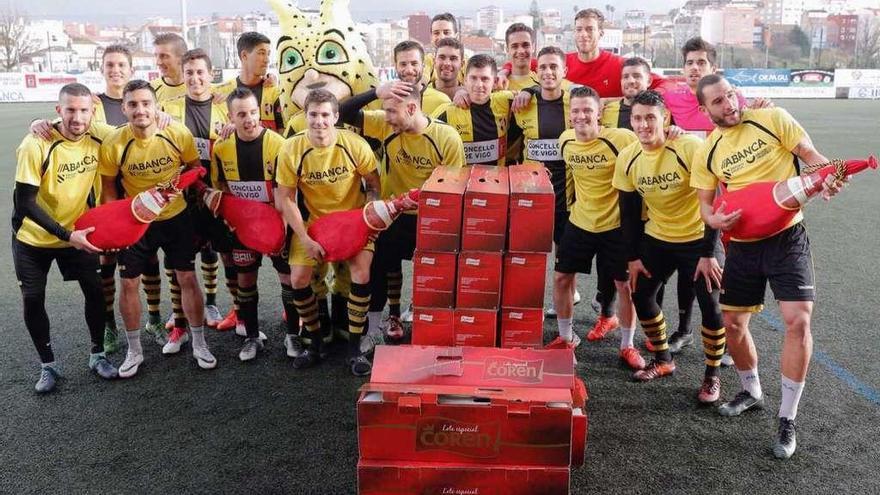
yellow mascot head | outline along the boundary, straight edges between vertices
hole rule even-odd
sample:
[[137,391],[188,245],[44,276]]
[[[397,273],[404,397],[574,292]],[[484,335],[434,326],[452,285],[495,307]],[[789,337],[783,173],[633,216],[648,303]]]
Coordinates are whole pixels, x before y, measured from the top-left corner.
[[348,8],[349,0],[322,0],[318,19],[310,18],[286,0],[268,0],[280,21],[281,33],[277,46],[279,79],[281,90],[281,103],[285,121],[300,111],[306,96],[310,90],[320,88],[327,89],[342,100],[376,86],[377,80],[363,37],[356,29]]

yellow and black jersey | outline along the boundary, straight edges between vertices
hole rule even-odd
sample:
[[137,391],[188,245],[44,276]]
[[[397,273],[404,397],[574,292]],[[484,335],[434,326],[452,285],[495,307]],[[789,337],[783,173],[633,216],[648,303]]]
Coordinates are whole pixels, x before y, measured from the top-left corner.
[[[616,100],[606,101],[603,106],[602,110],[601,125],[610,128],[622,128],[632,130],[631,120],[632,106],[627,104],[622,98]],[[666,127],[672,124],[671,114],[667,110],[664,125]]]
[[384,162],[380,170],[383,179],[382,198],[405,193],[414,188],[420,188],[429,177],[435,168],[442,165],[457,167],[466,165],[462,140],[452,127],[435,119],[427,117],[429,122],[422,134],[397,133],[385,122],[384,111],[363,111],[363,131],[366,136],[382,141],[384,155]]
[[229,121],[226,103],[216,103],[211,99],[204,101],[196,101],[184,95],[184,97],[164,102],[161,109],[167,113],[177,122],[185,125],[193,135],[200,160],[208,172],[210,178],[212,149],[215,142],[219,137],[219,133]]
[[150,84],[154,90],[158,101],[160,105],[169,100],[170,100],[185,96],[186,92],[186,87],[184,82],[177,85],[172,85],[166,82],[164,76],[161,76],[150,81]]
[[421,104],[422,110],[425,114],[430,115],[434,113],[438,108],[447,104],[451,103],[451,99],[444,93],[434,88],[426,86],[422,92],[422,99]]
[[286,140],[278,134],[266,129],[253,141],[244,141],[235,134],[216,142],[213,151],[213,164],[211,168],[211,182],[216,185],[225,184],[227,188],[234,196],[269,203],[274,203],[275,172],[276,173],[278,156]]
[[285,128],[280,103],[280,86],[274,85],[266,87],[262,82],[252,86],[245,85],[238,76],[234,79],[228,80],[213,87],[213,93],[227,96],[235,89],[240,87],[249,89],[256,97],[260,108],[261,122],[262,126],[280,133]]
[[567,199],[570,195],[566,188],[568,183],[566,168],[562,157],[559,138],[565,130],[571,128],[568,116],[570,112],[570,95],[568,91],[563,90],[562,96],[554,100],[545,100],[539,93],[533,96],[529,105],[521,111],[514,114],[514,122],[522,131],[524,138],[524,162],[531,163],[542,163],[550,171],[556,197],[556,212],[566,211],[568,206]]
[[93,118],[93,122],[104,123],[114,127],[126,124],[127,119],[122,110],[122,98],[118,99],[110,97],[103,93],[97,94],[97,100],[95,106],[95,112]]
[[699,138],[689,135],[683,135],[655,150],[644,150],[641,144],[636,142],[622,150],[617,160],[613,184],[615,188],[627,192],[638,192],[647,208],[647,222],[645,226],[645,233],[659,240],[676,243],[695,241],[703,237],[704,224],[701,218],[697,190],[690,186],[691,174],[697,165],[693,157],[703,142]]
[[366,141],[355,133],[339,129],[335,142],[325,147],[317,147],[312,145],[308,138],[307,131],[297,134],[286,141],[280,153],[276,175],[276,181],[280,185],[298,190],[298,194],[306,208],[310,220],[314,220],[327,213],[348,210],[364,206],[366,199],[362,186],[362,178],[377,169],[375,156]]
[[[105,124],[93,123],[88,132],[78,141],[69,141],[57,129],[53,129],[51,139],[47,140],[31,135],[25,137],[18,148],[15,182],[34,186],[38,188],[36,203],[65,229],[73,230],[73,224],[90,206],[94,206],[96,198],[100,193],[100,180],[98,176],[98,166],[101,143],[113,129]],[[69,247],[68,243],[51,234],[14,208],[12,223],[16,239],[31,246],[46,248],[58,248]]]
[[508,90],[513,91],[516,93],[527,88],[540,85],[539,80],[537,75],[534,71],[530,71],[529,74],[521,76],[513,75],[514,74],[508,75]]
[[508,91],[492,93],[489,100],[483,104],[476,104],[472,103],[468,109],[462,109],[451,103],[437,109],[432,116],[452,126],[461,137],[463,142],[466,164],[471,165],[480,164],[504,166],[506,162],[507,136],[510,122],[512,101],[515,93]]
[[[147,190],[160,183],[174,180],[183,165],[199,160],[199,156],[192,133],[182,124],[174,122],[147,139],[137,139],[128,125],[115,129],[104,141],[101,147],[99,173],[103,176],[116,177],[120,174],[123,188],[126,196],[130,197]],[[175,216],[185,209],[186,204],[182,194],[165,207],[157,220],[166,220]]]
[[563,157],[572,185],[567,189],[573,193],[573,198],[569,199],[571,213],[569,219],[576,226],[583,230],[595,233],[599,233],[618,228],[621,222],[618,206],[618,192],[612,185],[617,157],[624,148],[637,141],[635,134],[631,131],[624,129],[610,129],[602,127],[597,138],[590,141],[578,141],[574,129],[566,130],[559,139]]

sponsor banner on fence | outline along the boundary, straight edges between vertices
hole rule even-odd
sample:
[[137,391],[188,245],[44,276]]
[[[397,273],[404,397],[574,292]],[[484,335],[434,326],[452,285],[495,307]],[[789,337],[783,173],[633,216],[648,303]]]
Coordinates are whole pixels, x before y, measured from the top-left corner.
[[873,88],[880,87],[880,70],[874,69],[836,69],[834,83],[836,87],[854,88],[852,87]]
[[846,90],[845,97],[852,99],[880,99],[880,86],[875,87],[853,87],[845,88]]
[[810,69],[805,70],[792,70],[790,74],[790,85],[795,86],[834,86],[834,70]]
[[812,99],[835,98],[835,88],[832,86],[793,86],[777,87],[770,86],[766,87],[740,87],[738,88],[746,98],[754,98],[758,97],[771,98],[799,98]]
[[788,86],[790,83],[791,71],[788,69],[724,69],[724,76],[733,84],[740,87],[767,87]]

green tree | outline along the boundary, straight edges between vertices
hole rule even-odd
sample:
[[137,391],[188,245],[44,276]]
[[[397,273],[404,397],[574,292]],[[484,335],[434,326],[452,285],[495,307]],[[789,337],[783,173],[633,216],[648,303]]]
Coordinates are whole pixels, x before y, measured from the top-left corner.
[[799,47],[801,51],[801,56],[809,56],[811,45],[810,37],[798,26],[794,26],[790,32],[788,37],[791,44]]

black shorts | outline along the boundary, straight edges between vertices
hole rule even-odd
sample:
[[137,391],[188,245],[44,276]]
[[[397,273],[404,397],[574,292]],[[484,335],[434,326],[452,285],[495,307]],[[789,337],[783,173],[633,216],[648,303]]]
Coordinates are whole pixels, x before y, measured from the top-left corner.
[[[660,240],[648,235],[643,235],[640,245],[640,258],[647,271],[651,274],[651,278],[666,281],[674,272],[678,271],[680,277],[688,277],[692,280],[703,251],[702,245],[704,241],[700,239],[693,241],[677,243]],[[724,263],[723,256],[720,252],[720,247],[716,242],[715,256],[720,265]]]
[[554,242],[558,248],[565,234],[566,226],[569,222],[570,212],[564,209],[556,208],[554,215],[554,227],[553,238]]
[[623,246],[622,230],[618,228],[599,233],[595,233],[584,230],[567,220],[561,240],[557,247],[554,271],[562,273],[591,273],[592,262],[595,256],[597,268],[601,267],[603,273],[608,273],[617,281],[628,281],[627,262]]
[[144,269],[160,248],[163,250],[165,268],[181,271],[193,271],[195,254],[198,249],[194,227],[189,209],[184,209],[181,213],[168,220],[152,222],[143,237],[135,244],[121,252],[118,257],[118,263],[120,267],[120,278],[135,278],[141,275]]
[[412,260],[416,242],[417,222],[417,215],[402,214],[394,221],[388,229],[380,233],[375,244],[375,259],[389,269],[394,269],[401,260]]
[[731,241],[728,246],[727,262],[722,280],[720,302],[724,310],[757,312],[762,309],[766,287],[768,280],[776,301],[815,301],[814,273],[809,239],[803,225],[797,224],[792,227],[769,238],[753,242],[741,242]]
[[98,255],[79,250],[72,247],[60,248],[45,248],[32,246],[17,240],[13,235],[12,242],[12,254],[15,271],[18,283],[23,295],[38,295],[44,293],[47,281],[47,275],[53,260],[57,263],[64,281],[82,280],[88,277],[93,277],[100,281],[100,268]]
[[208,246],[215,251],[226,254],[230,253],[237,243],[236,237],[228,228],[221,218],[216,217],[205,207],[189,203],[187,208],[190,213],[196,237],[196,245],[200,250]]
[[[246,247],[236,239],[230,253],[229,253],[233,263],[239,273],[249,273],[258,271],[262,263],[263,255]],[[284,245],[280,253],[269,257],[275,270],[280,274],[290,275],[291,271],[289,260],[288,262],[293,232],[288,226]]]

